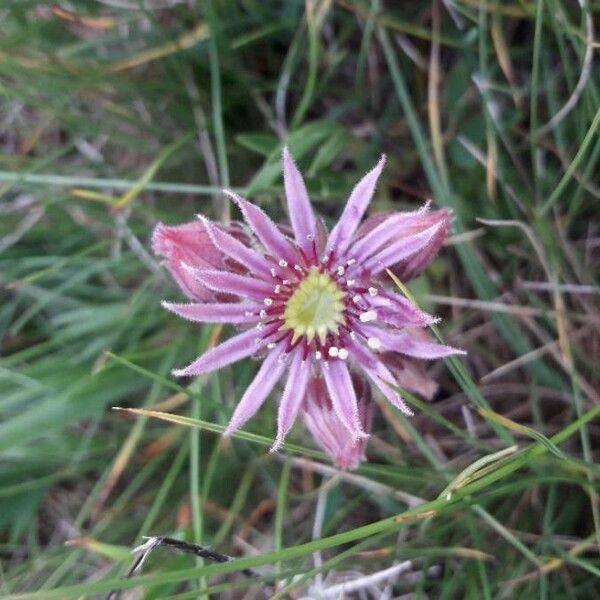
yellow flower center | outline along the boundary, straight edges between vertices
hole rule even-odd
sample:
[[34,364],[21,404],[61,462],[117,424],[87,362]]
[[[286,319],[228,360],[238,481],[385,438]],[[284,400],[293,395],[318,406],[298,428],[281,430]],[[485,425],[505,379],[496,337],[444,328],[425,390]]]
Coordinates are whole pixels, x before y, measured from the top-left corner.
[[344,322],[343,312],[344,308],[343,299],[345,294],[330,276],[319,272],[318,267],[311,267],[309,273],[289,299],[283,316],[285,322],[281,329],[293,331],[293,344],[304,334],[310,343],[317,334],[323,344],[329,331],[337,333],[338,324]]

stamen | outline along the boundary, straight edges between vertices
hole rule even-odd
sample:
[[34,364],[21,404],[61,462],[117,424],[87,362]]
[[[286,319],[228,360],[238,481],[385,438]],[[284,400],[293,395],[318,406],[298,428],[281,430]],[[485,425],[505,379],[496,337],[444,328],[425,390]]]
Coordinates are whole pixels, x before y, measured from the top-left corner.
[[270,298],[265,298],[264,300],[264,304],[267,306],[271,306],[273,304],[273,300]]
[[369,310],[360,314],[360,321],[364,323],[374,321],[377,319],[377,312],[373,310]]
[[369,287],[368,290],[369,295],[373,297],[377,295],[378,293],[378,292],[377,288],[373,287]]
[[270,350],[274,349],[276,347],[276,343],[275,342],[271,342],[267,344],[267,348]]
[[352,299],[352,300],[355,304],[359,304],[361,300],[361,296],[359,295],[355,295]]
[[244,313],[246,317],[249,317],[254,316],[254,312],[252,311],[245,311],[245,313]]
[[351,287],[355,286],[356,282],[356,280],[352,279],[349,280],[348,279],[346,283],[347,287]]
[[280,259],[278,262],[279,266],[283,268],[287,267],[288,265],[287,261],[283,259]]
[[276,277],[277,275],[275,268],[272,267],[270,270],[271,273],[273,277]]
[[261,322],[260,322],[256,325],[256,329],[260,331],[262,331],[264,328],[265,327],[263,323]]
[[345,271],[345,268],[341,265],[337,267],[337,272],[338,276],[340,276],[344,275]]
[[328,351],[329,356],[332,357],[337,357],[339,354],[339,350],[337,347],[333,346],[331,346]]
[[275,294],[279,294],[281,290],[281,284],[280,286],[279,284],[274,287],[274,292]]
[[325,255],[321,258],[321,262],[324,264],[326,264],[330,261],[329,256]]
[[262,309],[261,309],[259,313],[259,317],[262,319],[266,318],[267,314],[266,310]]
[[316,336],[323,345],[329,332],[336,334],[340,323],[344,323],[344,293],[333,278],[329,274],[320,272],[318,268],[314,266],[309,269],[307,276],[301,280],[291,296],[285,300],[284,322],[280,329],[293,331],[293,343],[304,337],[309,344]]
[[346,360],[348,357],[348,350],[344,348],[340,348],[338,351],[338,358],[340,358],[342,360]]
[[302,272],[303,269],[302,268],[300,265],[296,264],[295,266],[294,264],[294,270],[299,271],[297,272]]
[[378,338],[374,337],[370,337],[367,341],[368,346],[373,350],[379,350],[381,347],[381,342]]
[[346,262],[347,266],[351,266],[357,262],[355,258],[351,259]]
[[306,239],[309,241],[313,241],[315,239],[314,235],[309,233],[309,234],[306,235]]
[[316,351],[315,354],[315,358],[318,362],[319,361],[322,359],[322,353],[320,351]]

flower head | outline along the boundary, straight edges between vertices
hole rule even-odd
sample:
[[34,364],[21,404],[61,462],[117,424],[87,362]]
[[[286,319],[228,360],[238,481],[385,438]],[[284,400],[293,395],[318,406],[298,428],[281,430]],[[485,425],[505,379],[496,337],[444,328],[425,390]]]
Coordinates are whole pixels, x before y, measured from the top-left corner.
[[[226,433],[234,432],[253,416],[278,382],[285,377],[284,391],[279,404],[277,438],[274,448],[279,448],[301,410],[309,430],[339,465],[353,468],[359,464],[370,425],[370,392],[364,392],[364,375],[395,407],[409,415],[411,411],[391,385],[419,382],[418,370],[407,368],[407,358],[433,359],[462,352],[424,339],[413,332],[436,321],[403,296],[385,287],[382,275],[388,267],[407,279],[419,273],[435,257],[449,229],[450,214],[447,210],[430,211],[429,203],[417,211],[373,217],[360,225],[385,163],[385,157],[355,186],[337,224],[328,235],[313,212],[303,179],[287,149],[283,153],[284,179],[292,236],[272,221],[261,209],[228,190],[227,195],[238,205],[258,245],[203,217],[196,223],[175,228],[159,227],[155,233],[154,250],[166,257],[169,268],[185,293],[197,302],[190,304],[163,303],[166,308],[191,321],[237,324],[243,330],[174,374],[181,376],[202,375],[254,354],[264,354],[262,366],[235,409]],[[185,228],[195,228],[191,240]]]

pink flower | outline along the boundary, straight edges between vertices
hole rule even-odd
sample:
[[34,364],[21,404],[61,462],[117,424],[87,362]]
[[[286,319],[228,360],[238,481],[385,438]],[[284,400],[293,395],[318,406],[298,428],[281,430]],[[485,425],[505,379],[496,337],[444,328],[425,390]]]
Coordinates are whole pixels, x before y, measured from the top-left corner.
[[[152,238],[152,247],[155,254],[165,257],[167,268],[184,293],[192,300],[203,302],[225,297],[211,290],[198,281],[194,275],[187,267],[192,264],[196,268],[206,269],[223,268],[235,270],[236,266],[215,246],[205,225],[200,221],[197,221],[177,226],[166,226],[160,223],[155,227]],[[247,244],[250,240],[238,223],[226,227],[218,226],[231,235]]]
[[239,324],[242,331],[173,374],[184,377],[205,374],[257,353],[264,355],[263,363],[233,413],[226,435],[241,427],[255,414],[279,380],[286,380],[278,411],[278,430],[274,450],[280,447],[300,411],[315,439],[341,467],[354,468],[361,462],[370,425],[371,391],[365,391],[364,376],[399,410],[410,415],[410,409],[389,383],[414,389],[422,381],[427,396],[433,393],[430,381],[411,365],[410,358],[433,359],[463,352],[432,342],[419,330],[436,320],[384,284],[386,267],[408,278],[419,274],[436,255],[449,229],[450,214],[447,210],[430,211],[429,203],[417,211],[373,217],[360,226],[385,162],[385,157],[356,185],[335,228],[328,234],[314,215],[303,180],[287,148],[283,152],[284,180],[292,231],[279,227],[258,207],[229,191],[225,192],[238,205],[257,243],[244,238],[234,226],[226,228],[201,217],[201,222],[170,228],[159,225],[154,236],[154,250],[166,257],[168,267],[185,293],[197,302],[190,304],[163,303],[166,308],[190,321]]

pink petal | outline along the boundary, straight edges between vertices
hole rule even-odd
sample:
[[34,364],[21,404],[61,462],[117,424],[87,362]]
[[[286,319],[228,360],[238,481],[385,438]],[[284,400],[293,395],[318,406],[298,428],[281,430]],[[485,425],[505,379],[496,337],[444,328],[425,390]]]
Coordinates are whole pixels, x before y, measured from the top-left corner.
[[[448,346],[425,340],[421,340],[413,335],[405,334],[395,334],[373,325],[362,324],[359,326],[361,333],[367,337],[373,337],[379,339],[384,349],[390,351],[396,352],[417,358],[426,359],[436,359],[458,354],[466,354],[465,351]],[[416,331],[417,336],[422,332]]]
[[282,445],[286,436],[291,428],[296,418],[304,398],[310,372],[310,362],[303,360],[303,353],[297,350],[294,355],[282,397],[280,403],[278,414],[278,428],[277,437],[275,443],[271,449],[271,452],[277,451]]
[[463,355],[467,352],[456,348],[428,341],[420,341],[407,334],[394,335],[375,327],[362,327],[368,334],[378,338],[385,349],[417,358],[426,359],[433,359],[442,358],[453,355]]
[[166,302],[162,302],[162,306],[168,310],[187,320],[195,322],[212,323],[251,323],[259,320],[258,312],[263,306],[244,303],[223,303],[183,304]]
[[273,292],[273,286],[261,280],[237,274],[224,271],[204,270],[192,269],[194,277],[201,283],[212,290],[260,300],[269,297]]
[[209,350],[185,368],[172,371],[175,376],[187,376],[205,374],[235,362],[253,354],[267,343],[268,339],[261,339],[256,330],[252,329],[227,340],[214,348]]
[[266,259],[237,239],[216,226],[203,216],[199,215],[207,230],[214,245],[225,254],[245,267],[251,272],[267,277],[271,276],[270,271],[271,265]]
[[398,385],[393,375],[375,354],[368,349],[356,342],[348,342],[348,349],[352,352],[352,356],[363,369],[386,398],[397,408],[402,412],[409,416],[413,415],[412,411],[406,404],[398,393],[387,384]]
[[317,235],[317,226],[315,217],[303,179],[287,147],[286,146],[283,151],[284,184],[291,222],[296,241],[301,248],[307,253],[311,251]]
[[[365,458],[364,454],[367,442],[367,436],[357,439],[348,435],[347,429],[340,421],[331,404],[323,379],[312,376],[309,380],[303,405],[303,414],[305,425],[312,435],[317,445],[324,449],[338,467],[349,469],[356,469]],[[369,431],[371,426],[372,412],[372,404],[369,385],[367,384],[361,391],[357,391],[359,417],[365,431]]]
[[436,223],[422,231],[404,237],[389,245],[364,262],[362,266],[373,274],[376,274],[384,270],[385,268],[409,257],[424,249],[431,242],[442,227],[442,223]]
[[198,222],[193,222],[178,226],[166,226],[160,222],[156,227],[152,236],[152,245],[154,253],[165,258],[167,268],[183,292],[192,300],[209,301],[214,299],[214,294],[196,281],[192,275],[185,269],[184,265],[188,264],[198,268],[213,268],[221,266],[223,255],[213,244],[203,225]]
[[451,211],[447,209],[443,209],[431,214],[434,217],[441,223],[441,227],[424,249],[408,258],[390,266],[390,268],[401,280],[405,282],[418,276],[433,260],[437,255],[450,230],[451,220]]
[[225,190],[225,193],[238,204],[247,223],[257,236],[267,251],[277,260],[284,259],[291,263],[297,262],[297,255],[290,242],[281,232],[276,225],[266,214],[262,209],[248,202],[230,190]]
[[259,409],[285,370],[285,364],[280,359],[286,344],[282,343],[268,354],[251,384],[249,386],[238,404],[226,429],[223,435],[229,435],[245,424]]
[[369,304],[376,312],[380,321],[396,327],[424,327],[436,323],[439,319],[423,311],[417,306],[401,295],[389,292],[385,292],[368,299]]
[[366,436],[359,418],[356,394],[347,366],[342,360],[334,360],[328,362],[328,367],[324,367],[322,371],[332,403],[335,412],[342,423],[352,435],[356,439]]
[[396,213],[389,216],[370,231],[358,239],[349,252],[356,261],[360,263],[395,239],[405,234],[407,229],[419,224],[423,216],[427,214],[430,204],[428,201],[423,207],[416,211],[410,212]]
[[354,188],[346,205],[340,219],[330,234],[327,244],[327,249],[334,251],[336,256],[341,257],[348,247],[372,197],[375,189],[376,184],[385,164],[385,155],[382,156],[376,166],[366,175],[361,180]]

